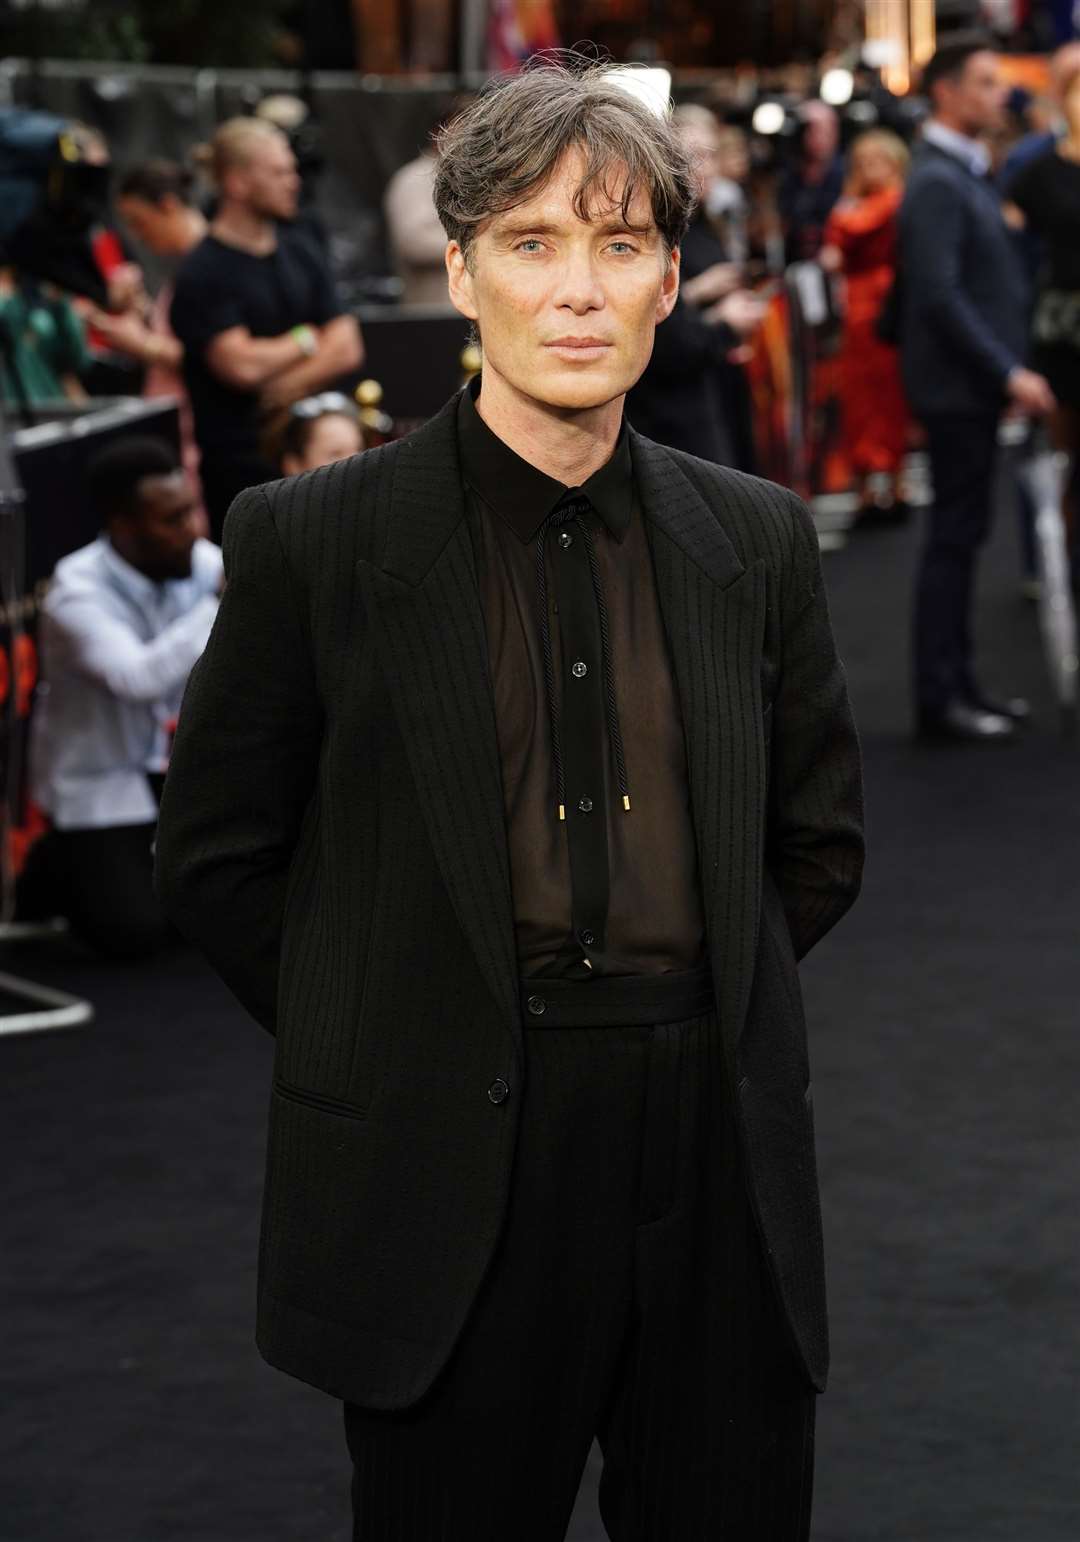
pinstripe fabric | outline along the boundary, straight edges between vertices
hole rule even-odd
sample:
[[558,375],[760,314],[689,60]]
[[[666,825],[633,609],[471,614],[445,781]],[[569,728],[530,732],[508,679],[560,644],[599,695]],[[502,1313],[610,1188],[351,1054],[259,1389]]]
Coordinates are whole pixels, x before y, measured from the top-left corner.
[[454,1355],[426,1397],[406,1412],[387,1414],[345,1404],[345,1432],[353,1463],[354,1538],[368,1542],[561,1542],[592,1438],[598,1434],[604,1454],[600,1506],[611,1542],[805,1542],[809,1524],[815,1395],[788,1347],[747,1201],[717,1019],[712,1011],[664,1026],[525,1029],[529,1077],[514,1168],[513,1195],[499,1248]]
[[[207,649],[189,680],[157,830],[157,881],[164,905],[276,1041],[260,1254],[257,1344],[270,1363],[333,1394],[377,1409],[406,1409],[423,1396],[451,1355],[501,1236],[526,1075],[500,768],[477,582],[463,509],[453,404],[405,442],[241,495],[228,515],[224,545],[228,583]],[[823,1386],[827,1364],[824,1282],[805,1030],[795,962],[853,902],[862,863],[859,751],[829,623],[813,527],[801,503],[784,490],[630,437],[684,723],[717,1008],[756,1220],[791,1331],[811,1380]],[[497,1078],[510,1085],[505,1101],[487,1095]]]

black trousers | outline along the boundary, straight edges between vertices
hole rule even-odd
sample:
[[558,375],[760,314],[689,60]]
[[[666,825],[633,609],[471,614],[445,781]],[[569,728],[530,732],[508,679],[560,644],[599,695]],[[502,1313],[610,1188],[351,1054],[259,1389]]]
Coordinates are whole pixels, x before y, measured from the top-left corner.
[[[156,821],[130,825],[50,831],[31,849],[26,867],[19,880],[16,897],[16,918],[29,920],[58,914],[66,917],[72,930],[102,955],[122,960],[150,956],[175,935],[159,904],[153,886],[153,844]],[[151,774],[147,778],[155,798],[160,799],[163,775]]]
[[604,1456],[599,1505],[611,1542],[805,1542],[810,1529],[815,1394],[788,1344],[750,1211],[715,1012],[702,1010],[682,1020],[585,1027],[554,1025],[550,1011],[526,1030],[527,1072],[509,1211],[496,1255],[454,1354],[428,1394],[409,1410],[387,1414],[344,1403],[345,1432],[353,1464],[354,1542],[562,1542],[592,1440],[598,1437]]
[[945,416],[925,418],[934,495],[916,580],[914,636],[915,699],[917,710],[932,714],[939,711],[952,699],[972,700],[978,690],[974,673],[971,618],[978,550],[990,530],[998,416],[997,412],[973,416]]

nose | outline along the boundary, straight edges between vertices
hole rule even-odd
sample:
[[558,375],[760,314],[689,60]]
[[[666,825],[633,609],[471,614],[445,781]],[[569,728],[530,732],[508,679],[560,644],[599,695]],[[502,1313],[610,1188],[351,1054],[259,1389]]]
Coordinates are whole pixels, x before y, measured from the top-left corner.
[[555,306],[568,308],[576,315],[583,315],[590,311],[603,309],[606,302],[604,293],[591,252],[586,249],[567,251],[561,263],[553,299]]

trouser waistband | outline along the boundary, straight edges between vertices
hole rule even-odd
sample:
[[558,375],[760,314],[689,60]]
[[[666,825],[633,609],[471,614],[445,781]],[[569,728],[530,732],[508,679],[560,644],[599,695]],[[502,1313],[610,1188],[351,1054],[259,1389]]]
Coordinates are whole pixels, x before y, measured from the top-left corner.
[[713,976],[709,964],[693,970],[656,975],[602,976],[591,979],[576,980],[554,977],[524,977],[519,981],[524,1027],[591,1027],[665,1023],[702,1014],[714,1006]]

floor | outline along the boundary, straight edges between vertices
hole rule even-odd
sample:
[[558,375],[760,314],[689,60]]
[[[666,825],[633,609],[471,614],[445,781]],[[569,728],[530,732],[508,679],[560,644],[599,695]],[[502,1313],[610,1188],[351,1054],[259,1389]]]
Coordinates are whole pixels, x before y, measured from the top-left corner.
[[[984,567],[979,615],[986,678],[1032,697],[1038,718],[1021,745],[989,751],[919,749],[907,738],[906,623],[917,527],[863,534],[825,557],[833,615],[865,745],[870,852],[865,891],[856,909],[804,964],[830,1278],[834,1368],[820,1411],[815,1542],[1076,1542],[1080,1535],[1080,1235],[1080,952],[1077,948],[1080,748],[1060,742],[1030,606],[1018,597],[1015,531],[1006,508]],[[63,942],[0,950],[0,967],[89,997],[98,1013],[88,1028],[0,1040],[0,1162],[5,1178],[0,1233],[4,1354],[0,1358],[0,1542],[349,1542],[347,1479],[337,1403],[265,1367],[252,1344],[254,1276],[270,1044],[196,959],[182,953],[158,968],[110,968]],[[595,1448],[587,1469],[568,1542],[601,1542]]]

